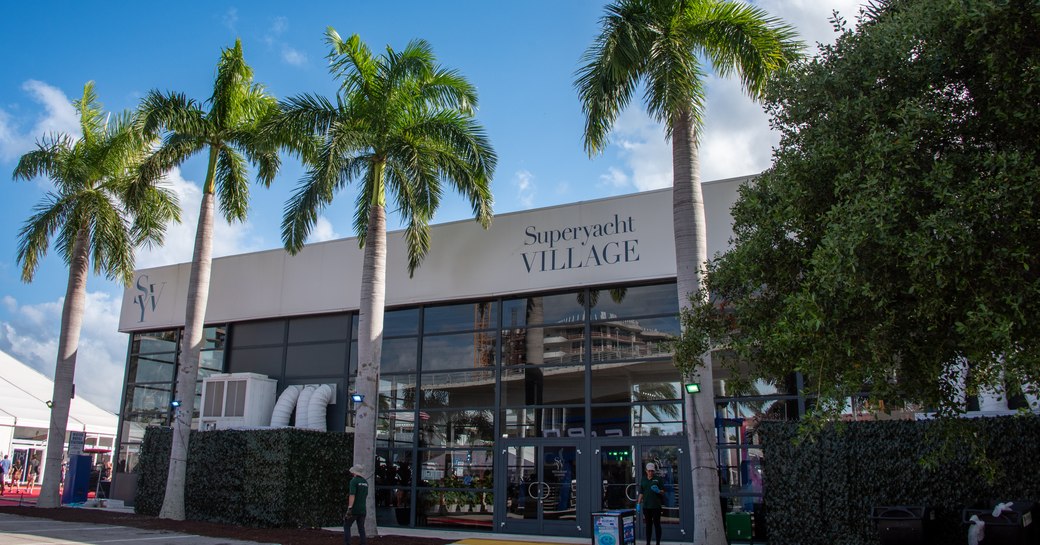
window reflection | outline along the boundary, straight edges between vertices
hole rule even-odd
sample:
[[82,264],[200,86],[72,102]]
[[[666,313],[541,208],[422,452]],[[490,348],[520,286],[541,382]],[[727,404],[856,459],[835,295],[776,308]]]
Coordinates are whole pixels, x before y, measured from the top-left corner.
[[584,317],[584,305],[582,292],[572,292],[568,293],[509,300],[503,302],[503,326],[509,328],[533,325],[552,324],[572,322],[581,322]]
[[578,436],[585,434],[585,411],[583,407],[540,407],[536,408],[526,408],[506,409],[500,412],[500,416],[503,436],[508,437],[555,437]]
[[591,393],[593,403],[612,403],[652,401],[680,400],[682,392],[679,373],[670,360],[658,360],[627,363],[605,363],[593,365]]
[[602,361],[667,356],[672,354],[671,344],[680,332],[679,319],[676,317],[621,320],[617,319],[591,324],[592,361]]
[[[417,338],[411,337],[398,339],[384,339],[382,344],[381,361],[380,368],[382,372],[414,372],[417,367]],[[352,360],[357,361],[353,357]]]
[[129,372],[127,378],[128,382],[168,382],[173,380],[175,365],[176,353],[169,353],[167,354],[155,354],[135,356],[131,356]]
[[438,333],[456,331],[487,330],[497,327],[497,316],[496,309],[497,305],[493,302],[479,302],[445,306],[428,307],[424,308],[424,334]]
[[452,408],[489,407],[494,405],[495,375],[493,370],[428,374],[423,373],[422,394],[422,407],[435,409],[442,408]]
[[584,388],[585,368],[581,367],[565,366],[567,367],[520,367],[502,370],[502,406],[522,406],[552,404],[583,404],[585,399]]
[[590,299],[591,315],[593,320],[602,319],[603,316],[618,317],[657,315],[678,315],[679,310],[676,285],[671,283],[649,286],[626,287],[622,286],[590,291]]
[[503,353],[503,366],[516,365],[571,364],[582,363],[584,359],[585,328],[583,323],[556,326],[502,331]]
[[476,332],[450,335],[424,336],[423,345],[422,370],[429,371],[451,369],[480,368],[493,368],[495,363],[495,344],[496,340],[494,332]]
[[415,405],[415,392],[416,380],[414,374],[407,374],[403,375],[381,375],[379,382],[379,410],[385,410],[412,409]]
[[420,440],[420,447],[490,446],[494,442],[493,412],[488,410],[437,411],[419,411],[421,435]]

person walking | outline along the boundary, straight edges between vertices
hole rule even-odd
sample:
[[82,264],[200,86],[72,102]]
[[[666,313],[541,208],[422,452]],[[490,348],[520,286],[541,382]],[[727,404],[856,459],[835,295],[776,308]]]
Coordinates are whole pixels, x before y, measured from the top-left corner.
[[[6,491],[6,483],[11,466],[11,462],[8,455],[4,455],[2,460],[0,460],[0,495],[3,495]],[[12,487],[14,486],[12,482]]]
[[646,544],[650,545],[652,536],[656,536],[656,545],[661,545],[662,531],[661,518],[664,490],[662,481],[656,474],[656,468],[654,463],[650,462],[645,465],[645,476],[641,481],[639,487],[639,494],[637,500],[637,509],[642,511],[646,529]]
[[362,477],[363,469],[360,465],[355,464],[349,470],[352,476],[348,489],[348,501],[347,510],[344,516],[344,532],[346,545],[350,545],[352,524],[356,521],[361,545],[366,545],[365,523],[366,513],[366,501],[368,489],[368,482]]
[[36,482],[39,476],[40,465],[39,456],[35,456],[29,461],[28,475],[29,495],[33,494]]

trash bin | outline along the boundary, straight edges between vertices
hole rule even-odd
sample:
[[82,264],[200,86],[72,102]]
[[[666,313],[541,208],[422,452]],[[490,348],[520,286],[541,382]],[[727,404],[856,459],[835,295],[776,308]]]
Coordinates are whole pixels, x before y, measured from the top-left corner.
[[925,506],[877,506],[872,508],[870,517],[879,533],[881,545],[924,545],[928,543],[928,533],[926,529],[926,522],[934,521],[934,513]]
[[1040,543],[1036,527],[1033,523],[1035,503],[1030,501],[1014,501],[1011,505],[1011,510],[1003,512],[997,517],[992,516],[993,509],[964,509],[962,513],[962,521],[967,525],[971,524],[970,520],[973,515],[977,515],[981,521],[985,523],[983,544],[988,545],[1034,545]]
[[592,545],[635,545],[635,535],[636,513],[632,510],[612,510],[592,513]]

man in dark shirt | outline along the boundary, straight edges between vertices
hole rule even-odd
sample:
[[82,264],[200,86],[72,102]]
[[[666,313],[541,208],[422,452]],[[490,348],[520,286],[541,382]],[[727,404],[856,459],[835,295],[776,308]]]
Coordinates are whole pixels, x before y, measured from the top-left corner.
[[366,545],[365,523],[366,513],[366,501],[368,489],[368,482],[362,477],[363,469],[360,465],[355,464],[349,470],[353,477],[349,483],[347,512],[344,516],[344,532],[346,545],[350,545],[351,531],[351,526],[356,520],[361,545]]
[[637,501],[637,507],[642,510],[643,515],[646,526],[646,544],[650,545],[651,537],[656,534],[656,544],[660,545],[662,529],[661,522],[662,502],[664,495],[664,489],[662,481],[655,473],[656,466],[651,462],[646,464],[645,469],[646,476],[641,481],[639,487],[639,495]]

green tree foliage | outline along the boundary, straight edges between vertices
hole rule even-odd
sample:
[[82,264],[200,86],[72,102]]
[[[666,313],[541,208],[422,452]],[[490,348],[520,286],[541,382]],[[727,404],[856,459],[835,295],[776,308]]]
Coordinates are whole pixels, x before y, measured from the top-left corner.
[[[56,251],[69,268],[67,289],[63,304],[51,409],[45,467],[60,469],[72,396],[79,341],[86,301],[86,284],[91,273],[129,284],[134,268],[134,253],[137,246],[161,244],[168,221],[179,221],[179,209],[175,195],[159,183],[159,177],[141,167],[153,143],[140,129],[140,122],[130,112],[114,115],[106,114],[98,100],[93,81],[84,86],[82,97],[72,104],[79,116],[80,136],[53,134],[41,137],[36,148],[21,157],[13,174],[14,180],[30,180],[45,175],[53,185],[20,229],[17,259],[24,282],[30,282],[52,243]],[[45,473],[38,506],[59,507],[60,471],[52,470]]]
[[867,391],[874,401],[919,403],[952,415],[961,409],[953,362],[968,363],[967,392],[1004,382],[1035,392],[1040,366],[1040,269],[1035,257],[1040,254],[1038,135],[1040,131],[1040,4],[1034,1],[891,0],[870,5],[852,31],[838,19],[839,40],[777,80],[768,91],[767,106],[782,137],[774,166],[742,191],[734,212],[735,248],[712,262],[708,285],[719,307],[686,315],[702,331],[725,331],[715,342],[729,344],[744,357],[758,363],[763,375],[777,379],[797,370],[804,374],[807,387],[824,397],[819,409],[838,410],[852,392]]

